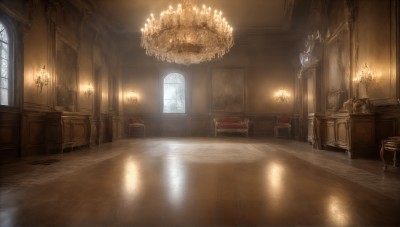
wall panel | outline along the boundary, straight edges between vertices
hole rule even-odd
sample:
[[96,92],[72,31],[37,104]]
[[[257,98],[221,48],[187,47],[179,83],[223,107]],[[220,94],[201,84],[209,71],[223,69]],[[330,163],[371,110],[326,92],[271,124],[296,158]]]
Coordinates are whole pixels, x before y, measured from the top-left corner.
[[20,127],[19,121],[20,115],[17,113],[4,112],[0,112],[0,163],[2,163],[14,160],[19,156],[19,125]]
[[41,112],[27,111],[23,111],[22,124],[22,156],[34,155],[43,154],[45,153],[45,144],[46,124],[45,113]]

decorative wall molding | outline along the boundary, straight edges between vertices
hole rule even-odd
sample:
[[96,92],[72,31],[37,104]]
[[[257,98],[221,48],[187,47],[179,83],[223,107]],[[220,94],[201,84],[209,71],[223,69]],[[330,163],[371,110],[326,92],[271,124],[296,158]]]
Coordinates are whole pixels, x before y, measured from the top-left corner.
[[29,15],[28,17],[24,15],[23,16],[23,12],[16,11],[12,9],[9,8],[5,3],[1,2],[0,3],[0,12],[3,12],[12,18],[28,27],[29,27],[31,22],[29,18]]
[[44,154],[45,144],[45,127],[46,121],[45,116],[45,112],[29,111],[24,111],[22,115],[22,119],[21,146],[21,156],[40,155]]

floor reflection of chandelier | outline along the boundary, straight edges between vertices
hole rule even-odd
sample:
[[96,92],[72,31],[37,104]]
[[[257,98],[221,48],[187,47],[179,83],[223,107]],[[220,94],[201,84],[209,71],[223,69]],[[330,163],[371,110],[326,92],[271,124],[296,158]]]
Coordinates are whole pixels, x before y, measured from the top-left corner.
[[161,13],[159,18],[155,18],[152,13],[144,28],[142,28],[141,46],[146,49],[146,55],[153,56],[160,60],[180,64],[196,64],[206,61],[210,61],[215,58],[220,58],[229,51],[233,44],[232,28],[222,16],[222,12],[205,7],[199,8],[192,2],[195,0],[182,0],[182,4],[179,4],[176,9],[171,6],[165,11]]

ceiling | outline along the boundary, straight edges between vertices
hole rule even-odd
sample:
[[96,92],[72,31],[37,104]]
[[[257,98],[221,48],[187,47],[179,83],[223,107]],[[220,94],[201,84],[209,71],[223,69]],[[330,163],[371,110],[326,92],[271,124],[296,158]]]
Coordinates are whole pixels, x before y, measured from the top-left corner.
[[[293,21],[293,10],[295,6],[295,2],[300,0],[197,0],[197,4],[200,6],[204,4],[214,9],[221,10],[228,21],[235,31],[244,32],[264,31],[276,33],[289,30]],[[105,20],[110,21],[117,32],[139,33],[141,28],[151,13],[157,15],[162,11],[168,8],[169,4],[175,7],[181,1],[177,0],[92,0],[92,3],[103,16]]]

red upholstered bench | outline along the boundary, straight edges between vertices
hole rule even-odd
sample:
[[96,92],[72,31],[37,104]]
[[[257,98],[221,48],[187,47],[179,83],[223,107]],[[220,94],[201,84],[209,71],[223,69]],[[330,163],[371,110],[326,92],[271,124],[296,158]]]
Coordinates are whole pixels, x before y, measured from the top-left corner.
[[248,134],[249,126],[249,121],[247,118],[243,119],[239,117],[217,117],[219,118],[214,118],[215,132],[215,136],[217,136],[219,132],[220,133],[242,133],[246,135],[247,138]]

